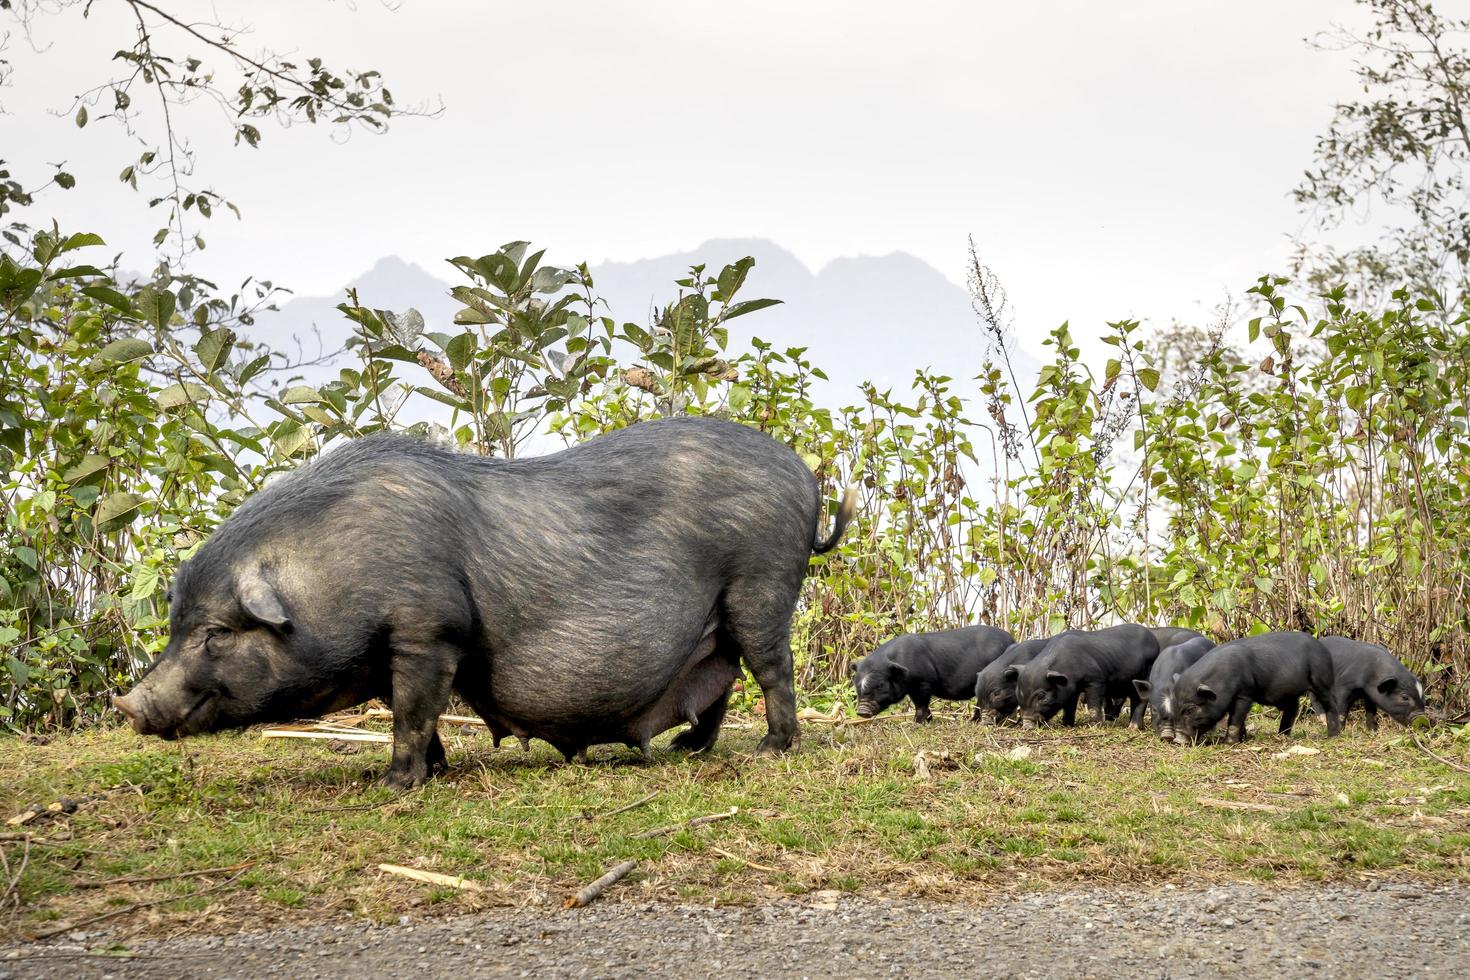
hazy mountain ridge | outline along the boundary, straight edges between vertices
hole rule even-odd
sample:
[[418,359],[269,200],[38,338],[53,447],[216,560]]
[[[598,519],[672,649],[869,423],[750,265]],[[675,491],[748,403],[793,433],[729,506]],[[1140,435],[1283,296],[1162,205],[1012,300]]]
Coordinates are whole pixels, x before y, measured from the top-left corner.
[[[905,253],[837,258],[815,273],[782,247],[764,239],[715,239],[689,251],[626,262],[606,262],[591,268],[596,291],[615,320],[647,323],[654,306],[668,302],[679,292],[673,281],[686,276],[691,265],[702,262],[710,273],[747,254],[757,259],[740,297],[782,299],[781,305],[730,321],[730,349],[744,351],[753,335],[782,348],[807,347],[809,359],[832,379],[817,398],[831,405],[854,401],[861,380],[906,391],[916,369],[927,366],[964,382],[979,372],[988,347],[965,291],[922,260]],[[294,297],[274,313],[262,315],[253,331],[258,338],[284,350],[294,346],[292,337],[300,337],[308,354],[316,350],[315,329],[325,350],[339,349],[351,335],[350,324],[336,309],[348,288],[356,288],[363,305],[400,311],[411,306],[421,311],[431,330],[448,330],[459,304],[447,295],[452,281],[396,257],[385,257],[333,297]],[[1010,352],[1019,379],[1034,378],[1038,365],[1034,357],[1017,347]],[[317,382],[336,375],[336,368],[316,367],[303,372]]]

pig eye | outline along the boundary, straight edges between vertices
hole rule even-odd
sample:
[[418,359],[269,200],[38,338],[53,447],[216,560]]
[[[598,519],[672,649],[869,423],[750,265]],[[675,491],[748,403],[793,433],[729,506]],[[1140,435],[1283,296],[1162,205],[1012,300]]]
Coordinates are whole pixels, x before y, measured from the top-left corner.
[[227,646],[229,641],[233,634],[230,629],[219,627],[211,627],[206,630],[205,637],[205,649],[211,653],[221,653]]

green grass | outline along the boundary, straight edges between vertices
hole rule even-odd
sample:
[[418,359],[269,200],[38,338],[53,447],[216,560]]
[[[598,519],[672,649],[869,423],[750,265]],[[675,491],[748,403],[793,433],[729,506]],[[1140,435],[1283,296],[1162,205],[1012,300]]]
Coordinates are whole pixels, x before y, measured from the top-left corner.
[[[1334,741],[1306,722],[1298,740],[1321,753],[1274,759],[1286,743],[1267,729],[1243,746],[1176,747],[1120,728],[1032,731],[981,729],[952,714],[923,727],[900,717],[861,727],[804,726],[802,749],[775,761],[750,756],[764,725],[737,716],[712,755],[687,758],[662,749],[649,765],[612,746],[595,749],[589,765],[565,765],[548,747],[492,749],[488,736],[447,729],[452,772],[418,792],[397,796],[370,783],[386,766],[387,746],[261,739],[255,731],[168,744],[116,729],[59,737],[44,745],[12,740],[0,752],[0,819],[36,803],[106,792],[68,816],[43,818],[28,826],[40,843],[6,839],[0,893],[24,860],[19,911],[0,909],[0,931],[22,936],[139,902],[168,901],[112,920],[123,930],[222,929],[353,915],[377,919],[556,901],[624,858],[639,861],[637,872],[604,899],[751,903],[823,889],[958,901],[1000,891],[1097,884],[1135,886],[1243,881],[1280,883],[1395,878],[1470,880],[1470,777],[1426,757],[1399,727],[1372,734],[1356,726]],[[119,877],[161,875],[248,863],[243,875],[204,896],[229,875],[85,888],[81,884]],[[461,892],[383,874],[381,862],[473,878],[484,891]],[[1430,737],[1435,752],[1462,765],[1470,758],[1470,737],[1443,729]],[[733,808],[738,816],[651,840],[638,832]],[[650,793],[656,798],[626,813],[601,815]],[[914,757],[926,752],[931,778],[916,776]],[[1033,750],[1025,759],[1005,755],[1022,744]]]

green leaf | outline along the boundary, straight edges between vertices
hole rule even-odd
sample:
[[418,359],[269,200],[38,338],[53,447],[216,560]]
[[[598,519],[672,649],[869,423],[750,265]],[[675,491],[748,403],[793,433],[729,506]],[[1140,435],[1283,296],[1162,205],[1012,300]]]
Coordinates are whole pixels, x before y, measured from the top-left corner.
[[85,247],[105,245],[104,238],[94,233],[76,233],[69,236],[62,242],[57,251],[58,254]]
[[18,546],[13,549],[13,555],[22,563],[34,571],[38,569],[39,558],[35,549],[28,546]]
[[782,300],[772,299],[757,299],[736,303],[725,308],[722,319],[726,321],[762,309],[781,304]]
[[150,285],[140,290],[135,298],[136,306],[145,318],[157,328],[162,329],[169,325],[176,308],[176,297],[169,290]]
[[119,529],[130,523],[137,517],[144,498],[134,493],[123,492],[111,494],[99,501],[93,513],[93,520],[99,531],[104,533]]
[[151,567],[143,567],[137,571],[134,576],[129,596],[132,601],[141,601],[153,597],[159,589],[161,579],[158,569]]
[[452,337],[444,347],[445,354],[452,368],[456,371],[462,371],[468,365],[476,350],[476,336],[468,331]]
[[269,355],[261,355],[248,363],[240,370],[237,382],[242,386],[260,373],[269,363],[270,359]]
[[1160,373],[1157,369],[1146,367],[1138,370],[1138,377],[1140,382],[1145,388],[1151,392],[1156,391],[1160,380]]
[[321,394],[316,388],[306,385],[294,385],[286,389],[280,397],[283,404],[296,404],[319,403],[324,400]]
[[210,397],[210,390],[200,384],[185,381],[171,385],[159,392],[155,397],[155,402],[160,409],[165,410],[176,408],[198,401],[207,401]]
[[88,114],[86,106],[84,105],[79,107],[75,116],[75,123],[78,128],[85,127],[88,121]]
[[124,337],[113,341],[102,348],[95,357],[94,363],[113,364],[126,363],[152,354],[154,350],[151,343],[143,339],[134,337]]
[[296,454],[310,440],[310,433],[307,428],[293,421],[285,420],[272,427],[270,435],[271,440],[278,454],[284,457],[288,458]]
[[84,295],[97,300],[129,316],[136,316],[136,310],[130,298],[111,287],[99,285],[84,286],[81,291]]
[[62,476],[63,481],[74,486],[105,470],[111,461],[110,457],[100,454],[88,454],[82,460],[65,470]]
[[227,359],[236,339],[236,334],[228,328],[222,327],[203,333],[193,348],[206,374],[212,375]]

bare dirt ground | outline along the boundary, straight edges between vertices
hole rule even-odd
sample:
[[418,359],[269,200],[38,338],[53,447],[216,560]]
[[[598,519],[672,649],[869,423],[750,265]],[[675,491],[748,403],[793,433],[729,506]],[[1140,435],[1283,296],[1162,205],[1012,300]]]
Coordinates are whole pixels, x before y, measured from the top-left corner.
[[801,900],[747,908],[611,904],[575,911],[521,909],[394,925],[345,924],[135,942],[125,948],[105,932],[67,936],[64,942],[0,949],[0,980],[47,977],[173,978],[178,977],[488,977],[793,976],[1026,977],[1097,976],[1124,970],[1128,976],[1182,978],[1235,975],[1470,977],[1470,888],[1460,885],[1393,884],[1366,889],[1333,885],[1275,889],[1244,885],[1191,889],[1065,891],[1007,896],[978,906],[878,900],[819,893]]

